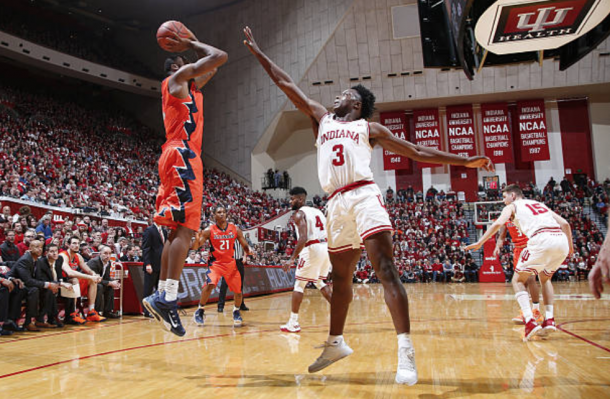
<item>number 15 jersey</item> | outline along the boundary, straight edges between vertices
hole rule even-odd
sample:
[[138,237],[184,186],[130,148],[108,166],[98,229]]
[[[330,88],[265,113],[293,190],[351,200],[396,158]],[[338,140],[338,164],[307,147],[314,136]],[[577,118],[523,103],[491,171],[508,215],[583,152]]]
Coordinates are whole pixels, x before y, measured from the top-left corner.
[[369,140],[369,123],[363,119],[350,122],[335,121],[334,114],[326,113],[320,121],[318,135],[316,142],[319,180],[322,188],[329,194],[340,188],[361,180],[373,180],[373,174],[370,168],[372,149]]
[[533,234],[542,229],[560,230],[560,226],[553,216],[549,209],[543,204],[534,200],[526,199],[520,199],[514,201],[515,210],[514,221],[518,228],[530,239],[533,235]]
[[234,255],[234,244],[237,237],[237,229],[235,225],[231,223],[229,223],[224,231],[215,224],[211,226],[210,233],[210,241],[212,246],[211,255],[209,261],[210,264],[215,263],[226,264],[235,262]]

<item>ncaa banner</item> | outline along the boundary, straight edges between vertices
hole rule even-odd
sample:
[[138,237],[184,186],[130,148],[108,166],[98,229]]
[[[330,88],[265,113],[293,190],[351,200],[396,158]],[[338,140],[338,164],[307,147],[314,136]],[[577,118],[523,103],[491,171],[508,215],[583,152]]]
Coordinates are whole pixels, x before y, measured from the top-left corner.
[[[429,147],[438,150],[443,150],[440,132],[439,113],[437,108],[433,109],[414,110],[413,114],[415,130],[415,144],[426,147]],[[433,167],[441,166],[438,164],[428,163],[424,162],[419,162],[420,168]]]
[[517,118],[521,152],[521,158],[523,162],[541,161],[550,160],[550,155],[546,122],[545,105],[543,100],[532,100],[528,101],[517,101]]
[[[408,129],[407,120],[404,111],[399,111],[395,112],[388,112],[380,113],[380,123],[390,130],[394,136],[402,140],[410,141],[410,135]],[[411,163],[409,158],[396,154],[384,149],[383,152],[384,170],[395,170],[400,169],[411,170]]]
[[448,146],[449,152],[466,157],[468,157],[476,155],[476,150],[474,124],[473,111],[472,105],[461,105],[457,106],[450,106],[446,107]]
[[495,103],[493,104],[481,104],[481,111],[483,134],[485,150],[485,155],[489,157],[494,163],[513,163],[513,153],[511,143],[511,134],[508,107],[506,103]]
[[553,49],[558,48],[584,35],[597,26],[610,14],[610,1],[606,0],[499,0],[489,7],[476,22],[475,31],[475,36],[478,43],[491,52],[499,55]]

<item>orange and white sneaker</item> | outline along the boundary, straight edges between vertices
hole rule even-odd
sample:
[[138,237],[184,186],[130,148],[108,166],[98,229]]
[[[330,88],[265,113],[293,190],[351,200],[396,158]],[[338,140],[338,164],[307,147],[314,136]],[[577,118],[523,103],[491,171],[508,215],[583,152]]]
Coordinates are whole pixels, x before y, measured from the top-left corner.
[[543,322],[544,320],[543,316],[539,310],[535,309],[532,310],[533,314],[533,318],[537,321],[535,322],[539,323],[539,324]]
[[542,324],[542,330],[537,334],[541,336],[541,337],[548,338],[549,335],[553,333],[557,330],[555,323],[554,318],[548,318],[550,319],[545,319],[543,323]]
[[99,313],[94,309],[90,311],[89,312],[87,316],[87,321],[96,322],[101,322],[106,320],[106,318],[99,315]]
[[80,317],[80,316],[77,312],[73,312],[65,319],[65,323],[67,324],[76,325],[82,325],[86,323],[87,321]]
[[521,310],[519,315],[512,318],[512,321],[514,324],[523,325],[525,324],[525,321],[522,313]]

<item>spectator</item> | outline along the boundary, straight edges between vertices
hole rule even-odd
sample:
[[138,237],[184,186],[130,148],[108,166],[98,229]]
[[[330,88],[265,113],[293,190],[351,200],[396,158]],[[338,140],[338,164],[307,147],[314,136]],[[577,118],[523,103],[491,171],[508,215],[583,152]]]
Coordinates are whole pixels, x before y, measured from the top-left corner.
[[[59,250],[57,245],[53,244],[46,245],[47,255],[39,258],[36,262],[36,267],[37,271],[36,278],[42,281],[46,284],[58,284],[61,276],[62,264],[62,260],[59,260]],[[47,293],[47,301],[41,308],[36,327],[51,328],[63,327],[63,323],[59,322],[58,315],[57,298],[59,294],[59,290],[56,292]],[[47,320],[44,319],[46,315]]]
[[51,218],[49,215],[45,215],[41,220],[40,224],[35,228],[36,233],[42,233],[44,236],[45,240],[51,238],[53,233],[50,225],[51,223]]
[[120,289],[120,282],[109,275],[113,266],[112,264],[111,257],[112,251],[110,247],[101,245],[99,256],[97,256],[86,263],[92,271],[101,277],[101,281],[97,285],[97,293],[95,303],[95,308],[98,313],[103,312],[103,317],[111,319],[118,318],[121,317],[113,311],[114,305],[114,291]]
[[15,230],[8,230],[6,233],[6,241],[0,245],[0,254],[3,261],[8,263],[11,265],[19,259],[21,255],[18,247],[14,244],[15,238]]

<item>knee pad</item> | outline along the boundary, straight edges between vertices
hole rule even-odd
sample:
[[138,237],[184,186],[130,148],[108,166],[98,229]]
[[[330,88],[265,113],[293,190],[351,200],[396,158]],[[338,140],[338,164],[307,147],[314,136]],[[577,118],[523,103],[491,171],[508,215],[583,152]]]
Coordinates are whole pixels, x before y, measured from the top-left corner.
[[304,293],[304,290],[308,282],[306,281],[296,279],[295,282],[294,291],[297,292]]
[[315,286],[318,290],[322,290],[326,285],[323,281],[322,279],[318,279],[314,284]]

